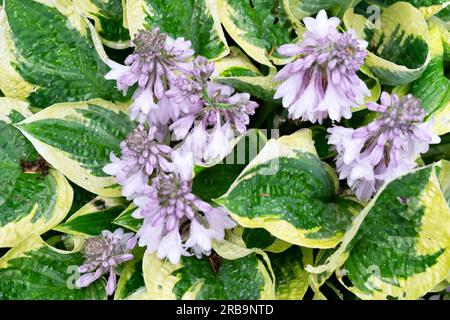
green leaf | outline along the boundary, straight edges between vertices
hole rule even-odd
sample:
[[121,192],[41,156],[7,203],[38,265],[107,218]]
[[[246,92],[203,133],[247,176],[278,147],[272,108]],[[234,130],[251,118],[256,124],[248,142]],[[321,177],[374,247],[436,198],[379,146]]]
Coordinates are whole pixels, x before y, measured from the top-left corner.
[[113,230],[118,228],[113,224],[113,220],[128,207],[127,206],[123,198],[115,198],[97,197],[85,205],[80,209],[65,222],[54,228],[54,230],[74,235],[92,235],[90,236],[99,235],[104,230]]
[[360,38],[367,40],[370,43],[368,48],[369,52],[366,60],[366,64],[372,72],[377,77],[381,84],[394,86],[408,83],[418,78],[426,68],[431,58],[431,54],[429,46],[429,37],[428,30],[425,19],[420,11],[409,4],[404,2],[398,2],[383,10],[380,19],[381,28],[379,28],[363,16],[354,13],[353,9],[348,9],[344,16],[344,23],[348,29],[354,29]]
[[245,165],[237,165],[239,164],[231,165],[223,164],[219,164],[210,168],[206,168],[196,175],[193,181],[192,189],[193,193],[203,200],[209,202],[213,199],[218,197],[225,193],[233,182],[241,172],[244,169]]
[[270,140],[259,154],[244,170],[230,188],[226,194],[215,201],[228,209],[232,217],[241,225],[247,228],[264,228],[278,238],[290,243],[313,248],[331,248],[337,245],[351,222],[353,214],[359,210],[359,205],[353,201],[337,197],[336,193],[338,186],[337,178],[328,165],[320,161],[313,144],[311,131],[306,129],[289,136],[284,136],[277,140]]
[[[427,117],[430,118],[441,111],[446,108],[450,108],[449,102],[450,100],[450,81],[445,74],[443,56],[444,49],[443,48],[442,35],[441,30],[437,24],[431,22],[429,23],[432,54],[432,60],[419,79],[413,82],[411,92],[413,95],[420,99],[423,106],[427,113]],[[446,130],[438,132],[440,135],[450,131],[450,124],[448,124]],[[434,119],[437,121],[445,120],[440,116],[441,119]]]
[[87,190],[96,194],[107,197],[117,197],[121,195],[121,191],[114,178],[109,176],[102,171],[103,167],[109,163],[109,156],[111,152],[120,157],[120,142],[124,140],[129,132],[133,129],[134,125],[129,119],[126,105],[120,105],[101,100],[93,100],[86,102],[57,104],[45,109],[16,125],[31,142],[38,151],[52,166],[60,171],[70,180]]
[[421,100],[423,106],[426,111],[428,116],[432,116],[436,112],[440,111],[441,107],[447,104],[450,97],[450,81],[444,74],[444,65],[442,56],[432,59],[428,67],[419,79],[414,82],[412,86],[411,93]]
[[74,4],[84,13],[95,22],[95,28],[101,38],[103,43],[107,46],[116,49],[123,49],[129,47],[130,41],[130,37],[128,29],[124,27],[124,11],[122,5],[123,0],[74,0]]
[[119,226],[124,227],[135,232],[137,232],[141,226],[143,222],[143,220],[141,219],[137,219],[132,216],[132,213],[137,209],[135,208],[132,202],[113,222],[113,223]]
[[314,272],[321,272],[339,267],[336,273],[339,280],[361,299],[417,299],[431,290],[448,276],[450,268],[450,209],[442,190],[448,187],[448,179],[450,172],[450,163],[443,161],[436,164],[419,168],[387,184],[355,219],[353,224],[345,236],[342,245],[328,260],[328,264],[307,270]]
[[311,264],[313,255],[312,249],[302,248],[297,246],[293,246],[282,253],[273,254],[269,254],[269,256],[275,276],[276,299],[283,300],[301,300],[305,294],[309,286],[308,282],[309,274],[304,268],[307,264]]
[[[319,273],[309,273],[309,278],[308,282],[314,294],[313,300],[326,300],[326,298],[319,289],[327,282],[327,280],[331,277],[335,271],[335,269],[331,270],[327,270],[323,272]],[[311,265],[315,267],[324,264],[327,260],[336,250],[335,248],[333,249],[324,249],[318,250],[315,255],[313,263],[305,264],[305,269],[310,268]]]
[[96,197],[96,195],[84,189],[73,183],[71,183],[71,186],[74,192],[73,202],[67,218],[74,214],[82,207]]
[[277,238],[270,234],[267,230],[260,228],[256,228],[254,229],[244,229],[242,234],[242,238],[247,248],[257,248],[264,249],[269,247],[275,242]]
[[48,0],[43,0],[39,2],[31,0],[8,0],[0,12],[0,46],[4,49],[2,61],[0,65],[0,89],[8,96],[28,100],[35,107],[44,108],[58,102],[81,101],[97,98],[113,101],[126,99],[115,87],[115,83],[104,78],[109,69],[97,52],[94,39],[97,35],[92,33],[85,21],[77,12],[70,0],[63,0],[56,2]]
[[163,262],[154,254],[144,256],[143,269],[147,290],[152,299],[187,299],[210,300],[255,300],[269,298],[273,293],[273,286],[269,275],[263,263],[258,257],[256,253],[250,253],[246,256],[231,260],[221,260],[219,269],[215,272],[207,258],[199,259],[195,257],[182,257],[180,264],[175,266],[168,262]]
[[217,0],[221,22],[228,33],[239,46],[252,58],[261,64],[273,67],[272,61],[277,64],[281,64],[287,61],[286,57],[280,56],[277,52],[277,48],[284,44],[296,41],[298,36],[302,34],[303,30],[296,29],[299,24],[292,22],[284,5],[278,1],[264,0]]
[[230,55],[217,61],[215,64],[215,68],[217,75],[215,78],[216,81],[233,86],[238,92],[247,92],[257,98],[267,101],[275,101],[273,97],[275,93],[277,84],[273,79],[275,75],[275,70],[270,71],[269,75],[265,76],[255,67],[247,56],[237,47],[230,47]]
[[314,126],[310,128],[312,132],[312,138],[314,142],[314,144],[318,154],[321,159],[328,159],[332,158],[336,156],[336,152],[332,150],[331,146],[328,143],[327,135],[328,136],[327,128],[323,126]]
[[[428,18],[436,14],[445,8],[450,4],[450,1],[446,0],[404,0],[402,1],[407,2],[409,3],[420,10],[426,18]],[[379,0],[379,2],[381,2],[385,5],[390,5],[396,2],[398,2],[398,0]]]
[[196,54],[204,56],[209,59],[218,59],[225,56],[230,52],[218,17],[218,9],[215,1],[201,0],[172,1],[160,0],[136,0],[134,1],[127,1],[127,12],[128,26],[133,37],[140,29],[145,29],[159,27],[161,31],[166,33],[173,37],[183,37],[191,42]]
[[240,231],[238,227],[233,230],[238,236],[240,232],[241,234],[242,240],[247,248],[258,248],[263,250],[267,252],[278,253],[282,252],[288,249],[292,245],[275,237],[270,233],[266,230],[261,228],[253,228],[255,229],[247,228]]
[[31,234],[27,239],[20,243],[3,256],[0,260],[0,300],[74,300],[97,299],[106,299],[105,280],[98,280],[88,287],[80,289],[76,288],[74,284],[77,277],[76,268],[84,262],[81,253],[72,253],[54,249],[45,244],[40,237]]
[[[138,247],[134,250],[133,254],[135,258],[132,260],[126,263],[120,273],[120,277],[117,286],[114,297],[115,300],[119,300],[132,299],[134,295],[142,291],[142,287],[144,287],[145,294],[146,292],[144,280],[143,276],[142,263],[143,248]],[[139,251],[139,253],[135,252]]]
[[36,151],[23,135],[9,122],[13,119],[17,120],[30,114],[25,102],[7,98],[0,98],[0,223],[0,247],[11,247],[32,233],[41,234],[49,230],[63,220],[70,208],[73,196],[72,189],[62,174],[50,168],[48,175],[44,175],[38,172],[34,173],[27,173],[22,170],[21,161],[31,162],[37,159],[38,155]]
[[6,164],[13,167],[20,168],[20,160],[29,161],[33,161],[39,156],[33,147],[13,125],[17,120],[20,121],[32,115],[28,103],[15,99],[2,97],[0,100],[0,128],[2,134],[0,136],[0,160],[6,167]]
[[296,18],[301,19],[315,14],[324,9],[328,10],[329,9],[333,11],[334,15],[339,15],[349,8],[355,7],[362,0],[283,0],[290,9],[292,13]]

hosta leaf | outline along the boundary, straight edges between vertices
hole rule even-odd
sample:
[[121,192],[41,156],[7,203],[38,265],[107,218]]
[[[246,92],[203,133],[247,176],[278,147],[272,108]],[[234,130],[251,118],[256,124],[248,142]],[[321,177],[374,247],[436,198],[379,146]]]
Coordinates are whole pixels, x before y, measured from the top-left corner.
[[293,15],[299,19],[313,15],[317,13],[323,9],[333,9],[333,12],[336,12],[336,14],[344,12],[347,9],[355,6],[362,0],[285,0],[283,1],[289,8]]
[[124,13],[122,5],[123,0],[73,0],[74,4],[79,8],[90,18],[95,21],[95,28],[101,38],[103,43],[109,47],[116,49],[123,49],[129,47],[130,38],[129,31],[124,26]]
[[[420,9],[420,10],[426,18],[428,18],[442,10],[447,7],[450,3],[450,1],[446,0],[404,0],[402,1],[407,2],[409,3],[415,7]],[[381,2],[386,5],[390,5],[396,2],[398,2],[398,0],[382,0],[379,2]]]
[[19,122],[25,118],[32,115],[30,108],[29,103],[18,99],[4,97],[0,97],[0,121],[7,123],[15,123]]
[[[126,263],[120,273],[120,276],[114,296],[114,300],[137,299],[136,295],[144,291],[145,295],[147,292],[145,286],[143,275],[142,266],[142,254],[134,254],[137,250],[135,249],[133,253],[135,257],[134,259]],[[137,249],[142,251],[141,248],[137,248]]]
[[220,196],[226,192],[230,186],[241,172],[244,169],[245,165],[235,165],[219,164],[210,168],[206,168],[196,175],[193,181],[192,189],[193,193],[203,200],[210,202],[211,200]]
[[294,25],[288,17],[284,5],[278,1],[264,0],[218,0],[219,14],[223,25],[227,32],[233,39],[251,58],[260,63],[269,66],[273,66],[272,61],[278,64],[286,61],[286,57],[280,56],[277,52],[277,48],[284,44],[296,41],[296,37],[304,30],[296,30],[297,24]]
[[182,257],[181,262],[177,265],[162,261],[155,254],[145,255],[143,263],[144,277],[148,293],[152,299],[168,299],[231,300],[253,300],[273,298],[273,283],[265,266],[256,253],[251,252],[244,256],[231,260],[221,259],[219,270],[215,272],[207,258],[199,259],[195,257]]
[[21,160],[30,162],[36,160],[38,155],[33,147],[21,133],[10,122],[20,120],[29,115],[26,103],[17,100],[6,98],[0,98],[0,223],[0,247],[12,247],[31,233],[42,234],[62,221],[68,212],[72,203],[72,189],[62,174],[52,168],[47,175],[39,173],[25,173],[21,166]]
[[278,253],[282,252],[288,249],[292,245],[275,237],[266,230],[261,228],[250,229],[248,228],[238,231],[240,228],[236,228],[234,232],[238,232],[242,232],[242,239],[245,244],[246,248],[258,248],[263,250],[267,252]]
[[126,105],[120,105],[101,100],[94,100],[86,102],[56,104],[30,117],[16,125],[32,143],[38,152],[54,167],[59,170],[69,179],[85,189],[99,195],[107,197],[115,197],[120,196],[121,192],[113,177],[108,176],[102,169],[109,161],[109,156],[112,151],[118,156],[120,155],[120,143],[132,129],[134,125],[129,119]]
[[448,104],[450,97],[450,80],[444,75],[444,65],[442,56],[432,59],[429,65],[420,78],[415,81],[412,86],[411,93],[415,96],[420,99],[424,108],[427,112],[428,117],[432,116],[443,108]]
[[270,71],[269,75],[265,76],[253,65],[247,56],[245,56],[241,50],[235,47],[231,47],[230,50],[231,51],[230,55],[216,62],[215,65],[216,73],[215,80],[233,86],[238,92],[248,92],[253,96],[266,101],[274,101],[273,97],[275,93],[277,84],[273,79],[275,75],[274,69]]
[[359,205],[349,200],[336,197],[337,187],[337,178],[330,167],[318,158],[312,139],[312,134],[310,130],[306,129],[289,136],[284,136],[277,140],[271,139],[259,154],[244,170],[230,188],[227,193],[215,201],[228,209],[232,217],[241,225],[248,228],[264,228],[278,238],[290,243],[313,248],[332,248],[338,244],[352,219],[352,215],[359,210]]
[[[444,61],[447,62],[450,60],[450,6],[441,12],[447,12],[447,16],[441,19],[436,16],[429,19],[429,23],[438,28],[441,34],[442,41],[443,47],[443,51]],[[445,20],[442,19],[447,19]]]
[[130,294],[130,295],[126,297],[126,300],[151,300],[151,297],[147,291],[146,287],[144,286],[142,286],[134,292]]
[[302,248],[297,246],[293,246],[282,253],[270,254],[269,256],[275,276],[276,298],[280,300],[301,300],[309,287],[308,283],[309,273],[305,270],[305,266],[312,263],[313,254],[312,249]]
[[[331,270],[327,270],[320,273],[309,273],[309,285],[313,291],[314,295],[313,300],[326,300],[326,297],[321,293],[320,289],[325,283],[333,274],[335,272],[335,268]],[[332,249],[322,249],[317,251],[314,258],[314,263],[309,264],[305,264],[305,269],[312,265],[316,266],[324,264],[327,260],[336,250],[336,248]]]
[[214,245],[215,250],[222,256],[228,259],[235,259],[238,257],[244,256],[250,252],[256,252],[262,255],[264,259],[270,260],[269,259],[266,253],[279,253],[285,251],[293,245],[275,237],[263,228],[245,228],[238,226],[226,233],[226,241],[223,243],[215,242]]
[[96,197],[96,195],[84,189],[73,183],[71,183],[74,193],[73,202],[67,218],[74,214],[86,204]]
[[442,37],[442,30],[438,24],[433,21],[429,21],[430,33],[430,39],[432,60],[421,76],[412,84],[411,93],[422,101],[421,102],[427,113],[427,117],[433,121],[434,131],[438,134],[442,135],[450,131],[450,119],[448,115],[450,111],[450,81],[445,73],[444,66],[444,60],[443,56],[444,52]]
[[312,136],[314,143],[316,149],[318,154],[321,159],[328,159],[332,158],[336,156],[336,152],[335,152],[328,143],[327,135],[328,136],[327,128],[323,126],[314,126],[309,129],[312,131]]
[[442,189],[447,188],[450,169],[450,162],[442,162],[417,169],[387,184],[355,219],[354,223],[345,236],[342,246],[328,259],[328,263],[317,268],[307,268],[311,271],[317,272],[338,267],[337,276],[344,285],[343,276],[347,279],[345,283],[354,294],[363,299],[384,299],[388,298],[405,299],[417,299],[431,290],[448,276],[450,268],[450,210]]
[[381,28],[377,29],[375,25],[363,16],[354,13],[353,9],[348,9],[344,16],[344,22],[347,28],[356,30],[359,36],[369,42],[369,52],[366,60],[366,64],[382,84],[387,85],[398,85],[408,83],[418,78],[426,68],[430,60],[431,56],[429,45],[429,36],[426,22],[420,11],[409,4],[404,2],[398,2],[383,10],[380,18]]
[[91,236],[100,234],[104,230],[111,230],[113,231],[119,227],[113,224],[114,219],[128,207],[123,198],[115,198],[97,197],[91,201],[78,210],[78,211],[62,224],[58,225],[55,230],[69,234],[76,235],[91,235]]
[[81,101],[97,98],[113,101],[118,100],[122,101],[124,97],[115,87],[114,82],[104,79],[104,75],[109,71],[108,67],[101,59],[96,49],[88,26],[69,0],[54,1],[46,0],[37,1],[29,0],[9,0],[4,2],[4,7],[0,9],[0,46],[3,56],[0,63],[0,88],[7,96],[29,100],[33,106],[43,108],[58,102]]
[[141,226],[143,222],[143,220],[141,219],[137,219],[132,216],[132,214],[136,209],[136,207],[132,204],[130,204],[113,222],[114,224],[119,226],[124,227],[135,232],[137,232]]
[[229,52],[228,46],[219,20],[216,1],[206,0],[168,1],[164,0],[136,0],[134,1],[127,1],[127,14],[128,26],[133,37],[140,29],[145,29],[158,27],[164,32],[175,38],[178,37],[183,37],[191,42],[196,54],[204,56],[210,59],[218,59],[227,55]]
[[436,134],[441,135],[442,135],[446,134],[450,132],[450,99],[447,99],[447,102],[445,106],[438,112],[433,116],[433,130]]
[[370,91],[371,96],[366,96],[363,105],[352,109],[353,112],[359,111],[366,108],[367,103],[370,102],[374,102],[378,101],[381,95],[381,86],[380,82],[377,78],[366,66],[362,66],[360,70],[361,71],[359,75],[359,76],[365,83]]
[[77,289],[74,284],[77,276],[76,271],[77,266],[83,264],[83,258],[80,252],[72,253],[54,249],[45,244],[40,237],[30,234],[27,238],[5,254],[0,260],[0,300],[74,300],[97,299],[106,299],[105,280],[97,280],[87,288]]

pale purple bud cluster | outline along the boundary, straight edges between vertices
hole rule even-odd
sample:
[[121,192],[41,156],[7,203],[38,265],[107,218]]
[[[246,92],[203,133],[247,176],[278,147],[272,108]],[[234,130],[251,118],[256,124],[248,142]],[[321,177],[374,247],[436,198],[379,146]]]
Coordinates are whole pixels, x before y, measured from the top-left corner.
[[148,253],[157,252],[159,259],[168,258],[173,265],[178,263],[182,255],[190,255],[189,248],[199,258],[202,254],[209,255],[212,248],[212,239],[223,240],[225,233],[225,229],[233,228],[235,224],[223,207],[215,208],[200,199],[191,192],[192,180],[192,166],[179,167],[172,173],[161,174],[153,179],[152,184],[133,200],[138,209],[133,213],[133,217],[144,220],[143,225],[136,235],[139,239],[139,246],[146,246]]
[[424,123],[425,112],[418,99],[411,95],[407,95],[400,100],[395,94],[390,95],[384,91],[381,97],[381,104],[373,103],[368,103],[367,108],[380,114],[373,122],[356,130],[337,126],[329,129],[329,143],[335,147],[338,153],[336,166],[341,179],[347,179],[348,184],[356,194],[359,199],[368,199],[385,183],[413,169],[416,165],[415,161],[420,154],[428,151],[429,144],[440,143],[440,138],[430,130],[430,122]]
[[133,233],[126,233],[121,229],[117,229],[113,233],[107,230],[102,231],[101,235],[86,240],[83,252],[85,260],[83,265],[78,268],[79,273],[85,273],[77,279],[75,284],[79,288],[88,286],[102,276],[109,273],[109,277],[107,283],[107,294],[111,296],[114,292],[116,287],[116,270],[117,266],[134,258],[130,252],[131,248],[127,245],[133,236]]
[[[193,153],[197,163],[214,162],[230,153],[230,141],[235,137],[235,133],[244,134],[250,121],[250,115],[254,114],[258,104],[250,100],[250,95],[246,93],[235,93],[232,87],[209,80],[214,70],[214,65],[202,57],[197,57],[194,62],[190,80],[194,83],[189,85],[188,90],[178,90],[172,99],[189,101],[190,112],[186,112],[169,127],[175,140],[185,140],[182,147],[184,151]],[[188,96],[189,98],[182,98]]]
[[150,177],[154,172],[167,171],[171,171],[170,155],[172,150],[169,146],[159,143],[155,138],[156,128],[146,129],[144,125],[140,125],[129,134],[126,139],[120,145],[122,153],[119,159],[114,153],[110,154],[111,163],[107,164],[103,169],[105,173],[115,176],[117,183],[122,186],[122,194],[129,199],[135,194],[142,191],[147,184]]
[[352,108],[362,105],[366,96],[370,96],[371,94],[365,83],[355,74],[363,64],[367,53],[367,42],[357,39],[355,32],[351,30],[340,34],[336,29],[340,23],[339,19],[335,17],[328,19],[326,12],[322,9],[315,19],[310,17],[303,19],[307,30],[301,43],[297,45],[291,44],[281,46],[278,51],[282,55],[295,57],[294,61],[286,65],[275,77],[275,81],[284,81],[276,90],[275,98],[282,98],[283,106],[288,109],[290,118],[295,120],[300,119],[304,121],[317,122],[321,123],[327,116],[336,121],[340,121],[342,117],[349,119],[352,114]]
[[112,79],[117,81],[118,89],[126,93],[129,87],[137,83],[138,87],[134,94],[133,98],[134,102],[131,107],[131,119],[138,119],[141,123],[146,122],[151,110],[157,110],[159,101],[164,98],[164,94],[170,87],[171,83],[175,81],[178,72],[183,72],[186,68],[194,53],[191,47],[190,41],[186,41],[182,38],[173,39],[165,34],[162,34],[158,27],[150,30],[140,30],[132,42],[132,45],[135,49],[134,53],[127,57],[124,65],[119,64],[111,60],[108,63],[112,70],[104,77],[107,79]]
[[[134,218],[143,219],[143,225],[130,243],[138,242],[142,246],[147,246],[147,253],[157,252],[159,258],[167,258],[173,263],[177,263],[182,255],[190,255],[192,251],[197,256],[210,253],[212,246],[211,239],[223,240],[226,229],[234,227],[235,224],[224,208],[214,208],[194,195],[191,191],[193,166],[193,144],[200,145],[199,162],[204,159],[209,160],[227,156],[234,131],[244,133],[249,122],[249,115],[254,114],[257,103],[250,101],[250,94],[235,94],[232,87],[212,82],[210,78],[214,71],[214,65],[203,57],[192,58],[193,52],[188,41],[179,38],[175,40],[159,32],[159,28],[147,31],[140,31],[132,43],[136,51],[125,60],[125,66],[110,61],[111,72],[106,75],[106,79],[115,79],[119,89],[125,92],[131,86],[137,84],[138,88],[134,93],[130,116],[132,120],[136,119],[142,124],[131,133],[121,145],[121,156],[110,155],[111,163],[104,167],[105,172],[116,177],[116,182],[122,186],[122,194],[134,202],[137,208],[133,214]],[[178,152],[172,152],[170,147],[161,143],[171,131],[178,140],[185,140],[177,146]],[[189,160],[180,154],[189,154]]]

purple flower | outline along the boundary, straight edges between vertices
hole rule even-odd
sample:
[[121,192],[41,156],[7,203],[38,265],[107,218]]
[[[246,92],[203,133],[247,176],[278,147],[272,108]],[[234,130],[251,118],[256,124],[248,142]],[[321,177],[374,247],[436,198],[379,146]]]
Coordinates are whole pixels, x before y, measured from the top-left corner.
[[359,79],[356,73],[363,64],[367,53],[367,42],[357,39],[355,32],[351,30],[340,34],[336,29],[340,23],[339,19],[335,17],[328,19],[325,11],[321,10],[315,19],[310,17],[305,18],[304,22],[307,30],[301,43],[283,45],[278,49],[279,53],[285,56],[291,56],[295,58],[293,62],[286,65],[275,77],[275,81],[283,81],[276,91],[275,98],[282,98],[283,106],[289,110],[289,118],[322,123],[323,119],[329,116],[331,120],[340,121],[342,117],[347,119],[351,118],[352,108],[363,104],[365,96],[371,95],[365,83]]
[[126,139],[120,145],[122,152],[120,159],[113,153],[110,154],[111,163],[107,164],[103,169],[105,173],[115,176],[117,183],[122,186],[122,194],[130,200],[134,194],[142,191],[148,183],[149,178],[155,171],[168,171],[172,170],[170,161],[171,148],[166,145],[158,143],[155,139],[156,128],[151,128],[148,130],[141,124],[129,134]]
[[85,260],[83,265],[78,268],[79,273],[85,273],[76,280],[76,286],[79,288],[88,286],[102,276],[109,273],[109,276],[107,284],[107,291],[108,295],[112,295],[114,293],[116,286],[116,267],[121,264],[134,258],[130,251],[131,248],[127,247],[127,242],[133,237],[133,233],[126,233],[121,229],[117,229],[113,233],[107,230],[102,231],[101,236],[90,238],[86,241],[84,249],[84,256]]
[[116,80],[118,89],[126,93],[129,87],[137,83],[138,87],[133,96],[134,102],[131,107],[131,117],[133,120],[137,119],[141,122],[146,121],[150,111],[158,109],[158,101],[162,99],[165,92],[170,88],[170,84],[175,81],[178,72],[183,72],[188,66],[188,64],[194,52],[191,48],[191,41],[186,41],[182,38],[172,39],[166,34],[162,34],[158,27],[150,30],[140,30],[132,42],[135,51],[125,59],[125,66],[117,63],[111,60],[108,63],[112,70],[104,78]]
[[380,114],[374,121],[365,126],[355,130],[336,126],[329,129],[329,143],[333,145],[338,153],[336,166],[341,179],[347,179],[348,184],[356,194],[359,199],[368,199],[385,183],[413,169],[416,165],[415,161],[420,154],[428,151],[430,144],[439,143],[441,139],[430,130],[430,122],[424,123],[425,112],[418,99],[411,95],[407,95],[400,100],[396,95],[383,92],[381,99],[381,104],[373,103],[368,103],[368,109]]
[[197,57],[194,61],[192,70],[189,77],[181,79],[179,84],[169,91],[168,95],[177,105],[182,107],[178,113],[180,117],[169,127],[175,140],[185,140],[183,144],[183,150],[193,153],[196,161],[210,163],[226,156],[230,150],[230,142],[234,137],[236,132],[240,134],[245,133],[250,120],[249,116],[254,114],[258,104],[250,100],[250,95],[246,93],[235,93],[233,87],[214,82],[209,79],[214,70],[214,66],[202,57]]
[[157,252],[159,259],[168,258],[171,263],[177,264],[182,255],[190,255],[188,251],[190,247],[196,256],[209,255],[212,247],[211,239],[224,240],[224,230],[236,226],[224,208],[215,208],[200,199],[191,192],[193,167],[192,156],[174,153],[174,163],[177,169],[170,173],[162,173],[154,178],[151,185],[145,188],[144,192],[138,195],[134,200],[137,210],[133,213],[133,217],[144,220],[143,224],[136,235],[139,239],[139,246],[147,246],[147,253]]

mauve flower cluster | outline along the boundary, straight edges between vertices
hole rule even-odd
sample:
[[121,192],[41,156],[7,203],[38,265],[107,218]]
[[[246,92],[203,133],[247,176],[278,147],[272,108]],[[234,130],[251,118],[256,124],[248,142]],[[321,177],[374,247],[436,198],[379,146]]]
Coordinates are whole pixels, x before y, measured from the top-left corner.
[[142,123],[148,120],[151,110],[155,110],[159,108],[158,103],[175,80],[178,73],[186,68],[194,53],[191,47],[190,41],[186,41],[182,38],[173,39],[165,34],[162,34],[158,27],[147,31],[142,30],[138,32],[131,44],[135,49],[133,54],[129,55],[125,61],[125,66],[117,63],[111,60],[108,63],[112,70],[104,77],[107,79],[112,79],[117,81],[118,89],[126,93],[129,88],[137,83],[138,87],[133,96],[133,103],[131,107],[131,119],[137,119]]
[[133,237],[133,233],[126,233],[121,229],[117,229],[113,233],[107,230],[102,231],[98,237],[89,238],[86,242],[83,251],[85,260],[83,265],[78,267],[78,271],[83,274],[77,279],[75,284],[79,288],[88,286],[102,276],[109,273],[106,290],[109,296],[114,293],[116,286],[116,270],[117,266],[134,258],[130,252],[129,241]]
[[184,140],[181,147],[184,153],[192,153],[196,163],[211,163],[225,157],[231,150],[231,140],[235,137],[235,133],[240,134],[245,133],[250,120],[249,116],[254,114],[258,104],[250,100],[250,95],[246,93],[235,93],[233,87],[215,82],[210,79],[214,71],[214,64],[203,57],[197,57],[193,62],[193,66],[190,72],[184,74],[168,93],[167,104],[179,106],[177,113],[180,118],[172,123],[169,128],[173,132],[172,138],[177,141]]
[[428,151],[430,144],[439,143],[441,139],[430,130],[430,122],[424,123],[425,112],[419,100],[412,95],[408,95],[400,99],[394,94],[390,95],[384,91],[381,97],[381,104],[373,103],[368,103],[366,108],[379,114],[378,118],[366,126],[356,129],[347,128],[336,126],[329,129],[329,144],[334,145],[338,155],[336,160],[337,169],[340,175],[340,179],[347,179],[347,183],[355,192],[359,199],[368,199],[385,183],[413,169],[416,165],[415,161],[420,154]]
[[186,164],[185,160],[193,156],[174,153],[174,163],[177,168],[171,173],[163,173],[154,178],[151,185],[146,188],[143,193],[136,196],[134,202],[138,209],[133,212],[133,218],[144,219],[143,225],[137,234],[140,246],[146,246],[148,253],[157,252],[158,258],[168,258],[171,263],[177,264],[182,255],[190,255],[187,250],[191,248],[195,255],[200,258],[202,254],[209,255],[212,248],[212,239],[224,240],[225,229],[233,228],[236,223],[228,216],[228,212],[222,207],[215,208],[200,199],[191,192],[192,180],[192,166]]
[[[167,258],[173,263],[178,263],[182,255],[209,255],[212,247],[212,239],[223,240],[226,230],[235,226],[225,209],[213,207],[196,196],[191,191],[193,175],[194,157],[200,162],[204,159],[211,160],[226,156],[225,150],[236,132],[244,134],[250,116],[258,105],[250,100],[250,94],[235,93],[232,87],[213,82],[210,78],[214,71],[214,65],[201,56],[194,59],[190,43],[181,38],[174,40],[157,29],[139,32],[133,42],[135,50],[125,61],[125,66],[110,61],[111,70],[106,77],[117,81],[118,88],[124,91],[138,83],[131,108],[131,118],[141,123],[121,144],[121,155],[110,154],[111,163],[104,167],[105,172],[116,177],[117,182],[122,186],[122,194],[134,202],[136,208],[133,217],[143,220],[143,225],[130,242],[131,247],[137,242],[142,246],[147,246],[147,253],[157,252],[159,258]],[[172,131],[177,141],[183,140],[174,150],[164,143]],[[194,135],[202,145],[201,151],[191,148]]]
[[328,19],[325,11],[321,10],[318,14],[316,19],[308,17],[303,20],[307,30],[300,44],[289,44],[281,46],[278,51],[281,55],[294,57],[294,61],[288,64],[276,74],[275,81],[283,81],[276,91],[275,98],[282,98],[283,106],[288,109],[290,119],[322,123],[323,119],[329,116],[331,120],[340,121],[342,117],[349,119],[352,114],[352,108],[362,105],[366,96],[371,95],[365,83],[355,74],[365,62],[367,42],[358,40],[353,30],[341,33],[336,30],[341,21],[335,17]]
[[167,171],[171,171],[170,155],[172,150],[169,146],[159,143],[155,139],[156,128],[146,129],[144,125],[140,125],[134,129],[120,145],[121,149],[121,157],[119,158],[113,153],[110,154],[111,163],[105,166],[103,169],[105,173],[115,176],[117,183],[122,186],[122,194],[130,200],[136,193],[141,192],[148,183],[148,181],[153,172]]

